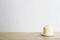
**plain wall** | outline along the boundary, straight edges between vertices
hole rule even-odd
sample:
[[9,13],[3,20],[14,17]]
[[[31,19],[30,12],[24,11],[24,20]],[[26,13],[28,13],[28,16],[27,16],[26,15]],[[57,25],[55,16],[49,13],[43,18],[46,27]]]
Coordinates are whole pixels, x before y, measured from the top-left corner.
[[42,29],[45,24],[52,24],[54,27],[54,31],[56,32],[60,32],[60,0],[0,0],[0,32],[42,32]]

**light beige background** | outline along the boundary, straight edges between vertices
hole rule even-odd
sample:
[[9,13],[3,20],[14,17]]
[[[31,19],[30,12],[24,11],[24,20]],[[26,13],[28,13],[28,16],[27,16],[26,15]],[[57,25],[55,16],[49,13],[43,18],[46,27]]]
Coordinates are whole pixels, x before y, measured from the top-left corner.
[[54,31],[56,32],[60,32],[60,0],[0,0],[0,32],[41,32],[42,30],[42,26],[44,26],[45,24],[49,24],[48,23],[53,25],[54,27]]

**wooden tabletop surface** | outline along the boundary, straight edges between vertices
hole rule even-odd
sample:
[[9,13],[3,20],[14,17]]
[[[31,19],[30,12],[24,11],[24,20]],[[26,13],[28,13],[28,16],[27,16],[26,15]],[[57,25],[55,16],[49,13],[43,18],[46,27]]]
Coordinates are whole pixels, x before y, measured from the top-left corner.
[[56,34],[52,37],[47,37],[41,36],[41,33],[39,32],[0,32],[0,40],[60,40],[60,33],[54,33]]

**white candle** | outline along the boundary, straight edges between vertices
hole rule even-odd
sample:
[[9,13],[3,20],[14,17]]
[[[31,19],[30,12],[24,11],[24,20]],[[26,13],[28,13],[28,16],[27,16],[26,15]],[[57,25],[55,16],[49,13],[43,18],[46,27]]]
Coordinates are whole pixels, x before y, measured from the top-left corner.
[[54,35],[53,28],[51,25],[47,25],[45,26],[44,26],[43,30],[43,34],[46,36],[53,36]]

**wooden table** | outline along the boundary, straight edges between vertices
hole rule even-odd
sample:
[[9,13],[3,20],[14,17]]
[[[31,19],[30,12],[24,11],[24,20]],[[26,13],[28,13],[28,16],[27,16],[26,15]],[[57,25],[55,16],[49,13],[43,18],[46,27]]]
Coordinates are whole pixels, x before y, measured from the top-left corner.
[[55,33],[55,36],[51,37],[44,37],[40,35],[42,33],[38,32],[0,32],[0,40],[60,40],[60,33]]

